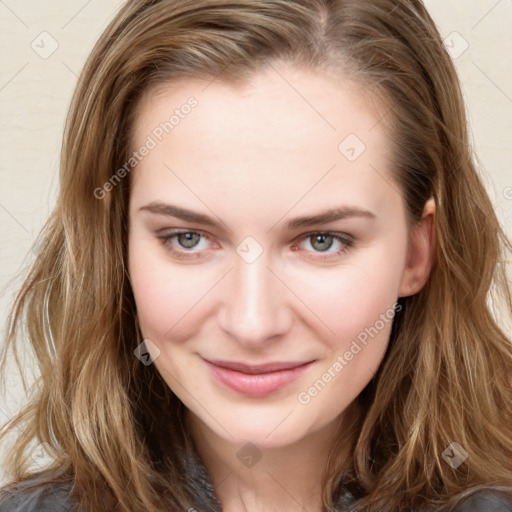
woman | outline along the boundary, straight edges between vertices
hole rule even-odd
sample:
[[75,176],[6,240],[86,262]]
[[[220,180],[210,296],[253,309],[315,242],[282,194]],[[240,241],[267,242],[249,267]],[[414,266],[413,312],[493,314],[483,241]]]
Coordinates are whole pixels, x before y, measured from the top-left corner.
[[[511,248],[473,164],[458,79],[432,20],[420,1],[303,0],[293,1],[146,0],[128,2],[100,38],[83,70],[69,113],[63,147],[58,203],[44,231],[40,254],[15,303],[7,346],[13,345],[24,317],[42,372],[41,385],[25,411],[4,430],[24,423],[27,436],[19,438],[7,461],[13,484],[4,489],[0,510],[164,511],[349,510],[353,511],[512,510],[512,472],[511,341],[496,321],[487,299],[497,296],[509,313],[512,303],[503,265],[504,250]],[[55,463],[37,475],[29,474],[23,456],[34,439],[54,454]]]

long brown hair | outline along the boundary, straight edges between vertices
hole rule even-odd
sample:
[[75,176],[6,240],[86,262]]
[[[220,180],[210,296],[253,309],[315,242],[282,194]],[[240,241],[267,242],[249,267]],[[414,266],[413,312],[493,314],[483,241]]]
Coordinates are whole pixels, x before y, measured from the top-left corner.
[[[20,424],[24,427],[5,462],[13,482],[35,476],[27,470],[30,442],[47,442],[56,457],[49,471],[39,473],[38,483],[72,480],[74,496],[84,512],[187,509],[211,510],[207,495],[182,475],[190,474],[190,440],[182,421],[183,408],[153,366],[144,366],[133,354],[140,340],[135,318],[136,312],[126,267],[127,245],[127,210],[130,180],[118,171],[132,156],[131,133],[141,94],[178,78],[202,78],[240,83],[268,64],[282,60],[315,72],[341,69],[388,107],[383,121],[393,137],[395,178],[403,194],[411,227],[419,219],[427,198],[435,199],[435,259],[429,281],[420,293],[400,300],[402,308],[395,318],[388,351],[374,379],[357,399],[363,412],[353,426],[351,457],[339,463],[335,446],[324,477],[324,509],[333,510],[334,499],[348,487],[357,499],[351,510],[386,511],[447,507],[479,486],[512,487],[512,344],[490,303],[499,302],[507,320],[512,309],[510,286],[505,273],[505,254],[512,249],[480,179],[469,142],[465,110],[456,72],[433,21],[419,0],[128,0],[98,40],[81,74],[67,118],[60,167],[60,188],[57,204],[43,230],[38,255],[13,305],[2,360],[4,371],[8,349],[33,349],[41,372],[25,409],[1,429],[0,440]],[[456,442],[469,454],[456,469],[442,455]],[[28,336],[20,336],[25,323]]]

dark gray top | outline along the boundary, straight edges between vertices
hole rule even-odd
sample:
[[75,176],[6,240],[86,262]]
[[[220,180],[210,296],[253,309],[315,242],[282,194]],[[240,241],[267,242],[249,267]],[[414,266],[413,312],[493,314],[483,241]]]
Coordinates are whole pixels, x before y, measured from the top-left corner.
[[10,489],[9,494],[4,497],[0,495],[0,512],[74,512],[72,502],[69,495],[71,488],[69,484],[52,484],[42,488],[33,490],[29,484],[30,480],[21,483]]
[[[69,494],[71,488],[70,484],[55,484],[49,485],[42,489],[36,490],[30,489],[27,482],[20,484],[7,496],[0,499],[0,512],[78,512],[73,507]],[[458,506],[455,512],[512,512],[512,496],[492,490],[485,490],[469,496]]]
[[466,499],[457,507],[456,512],[512,512],[512,496],[507,496],[504,494],[489,490],[487,491],[483,491],[475,494]]

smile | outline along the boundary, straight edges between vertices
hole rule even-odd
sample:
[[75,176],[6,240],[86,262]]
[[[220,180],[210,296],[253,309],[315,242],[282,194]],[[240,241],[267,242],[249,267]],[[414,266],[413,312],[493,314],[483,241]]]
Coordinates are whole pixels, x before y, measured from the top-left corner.
[[311,366],[314,361],[290,362],[274,362],[261,365],[249,365],[244,363],[216,360],[204,360],[216,380],[233,391],[249,396],[255,397],[264,396],[277,391],[287,386],[297,379]]

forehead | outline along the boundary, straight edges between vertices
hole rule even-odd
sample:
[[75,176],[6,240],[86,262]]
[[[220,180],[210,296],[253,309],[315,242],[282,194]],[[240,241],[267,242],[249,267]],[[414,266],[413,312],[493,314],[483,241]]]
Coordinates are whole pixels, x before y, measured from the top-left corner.
[[[163,120],[167,119],[194,95],[200,106],[187,124],[196,131],[200,129],[202,135],[209,133],[217,138],[224,134],[229,135],[229,127],[235,130],[239,127],[244,127],[244,134],[253,135],[267,133],[270,138],[276,130],[282,138],[289,134],[288,140],[296,140],[300,134],[297,130],[308,128],[307,132],[336,139],[351,130],[369,142],[380,134],[378,129],[373,135],[369,133],[374,126],[374,121],[382,119],[388,108],[359,83],[339,72],[323,73],[319,74],[282,64],[270,66],[253,75],[250,81],[234,84],[213,76],[211,80],[183,79],[160,83],[145,92],[138,105],[134,132],[140,136],[148,133]],[[207,120],[215,122],[214,126],[205,124]],[[211,130],[217,126],[223,130]],[[287,129],[281,133],[281,126]],[[200,117],[199,122],[193,119]]]
[[[391,137],[382,121],[387,109],[371,95],[366,94],[358,84],[341,76],[317,74],[283,66],[270,68],[256,74],[249,83],[233,85],[214,78],[210,81],[181,80],[166,84],[147,92],[140,102],[133,130],[132,146],[134,150],[143,146],[150,136],[156,144],[133,172],[135,195],[151,199],[159,195],[172,194],[181,178],[181,189],[185,183],[200,197],[223,194],[226,201],[239,199],[243,203],[243,194],[258,195],[261,200],[288,203],[303,196],[302,204],[318,204],[319,195],[338,195],[341,200],[354,196],[367,202],[363,206],[382,207],[386,201],[397,200],[398,185],[392,185]],[[195,106],[190,109],[190,98],[194,98]]]

